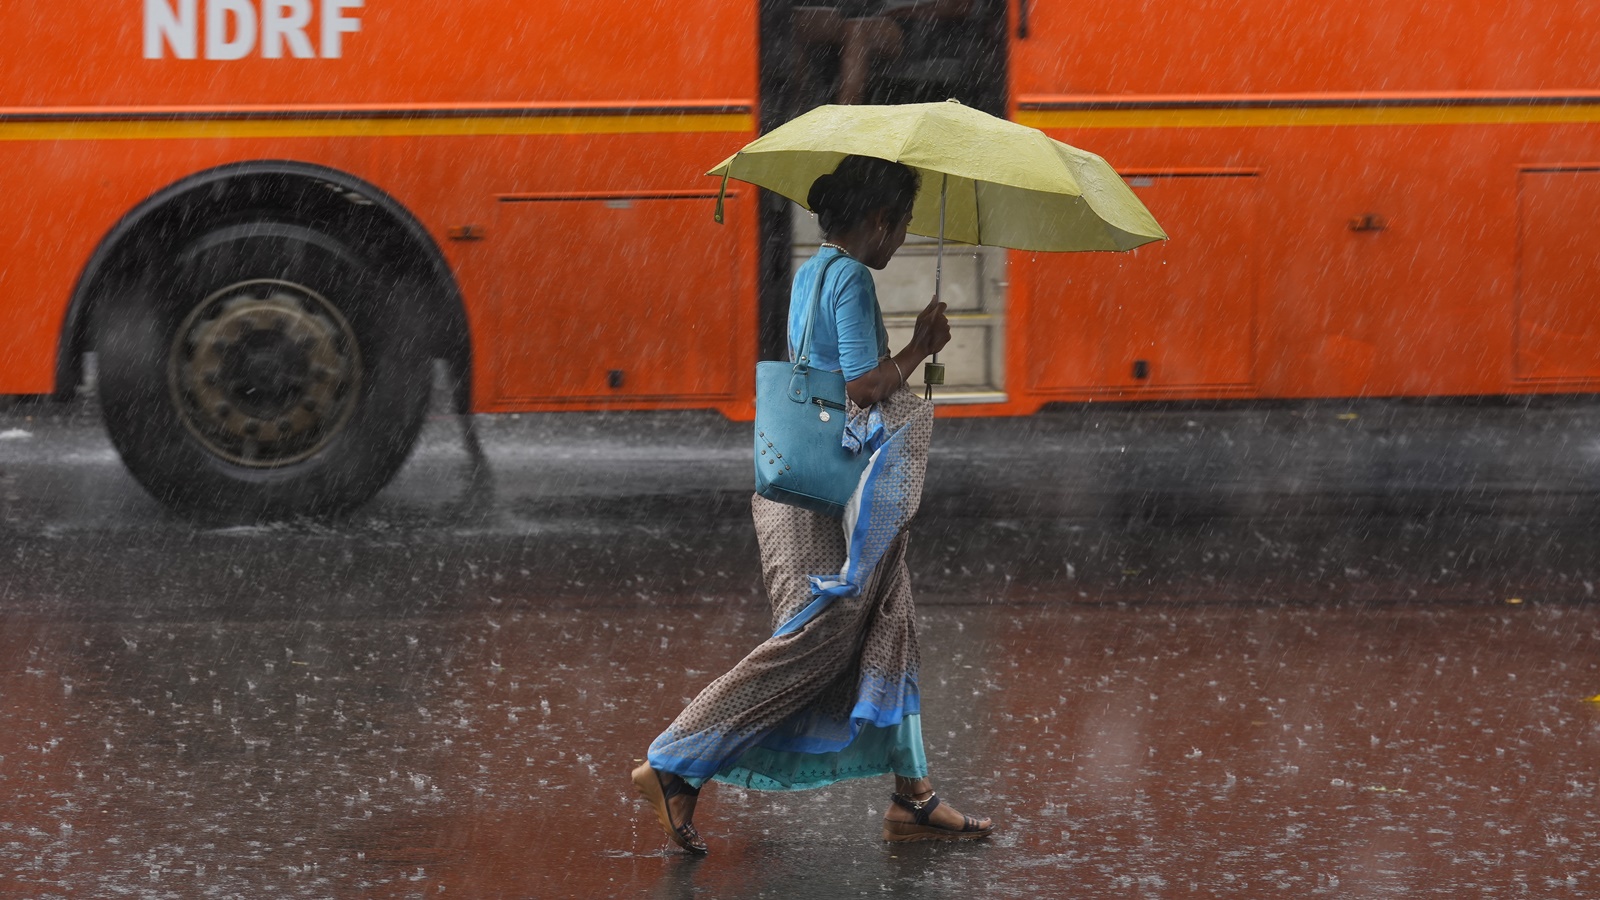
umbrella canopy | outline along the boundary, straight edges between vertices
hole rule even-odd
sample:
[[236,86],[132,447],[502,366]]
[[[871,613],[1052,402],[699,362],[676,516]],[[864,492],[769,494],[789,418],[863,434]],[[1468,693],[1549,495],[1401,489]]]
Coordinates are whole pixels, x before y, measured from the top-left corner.
[[1168,236],[1112,167],[1096,155],[1052,139],[1041,132],[952,102],[883,106],[821,106],[756,139],[706,174],[723,177],[723,191],[729,178],[755,184],[804,205],[814,179],[832,171],[846,155],[873,156],[916,168],[923,179],[909,228],[911,233],[967,244],[1040,251],[1127,250]]

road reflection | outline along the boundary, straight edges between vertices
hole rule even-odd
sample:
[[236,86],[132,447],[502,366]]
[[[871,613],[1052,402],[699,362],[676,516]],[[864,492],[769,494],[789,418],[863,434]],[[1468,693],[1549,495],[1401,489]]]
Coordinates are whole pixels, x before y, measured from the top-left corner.
[[992,896],[1425,895],[1445,885],[1585,896],[1598,888],[1586,849],[1600,837],[1593,769],[1600,718],[1585,698],[1600,691],[1595,649],[1600,611],[1585,605],[1282,606],[936,605],[924,610],[926,729],[936,779],[949,797],[1000,822],[997,838],[976,847],[886,847],[875,840],[888,784],[858,781],[823,792],[773,796],[713,787],[699,817],[714,849],[703,862],[673,852],[633,799],[626,769],[683,701],[758,639],[765,615],[752,600],[685,596],[549,609],[532,596],[507,596],[455,615],[239,622],[77,622],[6,617],[0,624],[0,755],[7,801],[0,817],[1,884],[14,895],[475,896],[910,896],[975,891]]

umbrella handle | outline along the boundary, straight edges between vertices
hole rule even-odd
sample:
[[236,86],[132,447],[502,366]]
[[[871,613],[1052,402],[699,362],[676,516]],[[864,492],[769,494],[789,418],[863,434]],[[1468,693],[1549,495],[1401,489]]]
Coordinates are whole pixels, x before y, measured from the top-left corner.
[[936,259],[936,272],[935,299],[939,299],[942,281],[942,260],[946,219],[948,184],[948,177],[947,173],[941,173],[940,222]]
[[943,385],[945,380],[945,366],[935,361],[929,361],[924,366],[925,400],[932,400],[933,386],[936,384]]
[[[934,301],[939,300],[942,288],[942,262],[948,191],[948,174],[941,172],[940,223],[936,261],[936,277]],[[932,401],[934,384],[944,385],[945,367],[937,361],[936,351],[924,367],[925,400]]]

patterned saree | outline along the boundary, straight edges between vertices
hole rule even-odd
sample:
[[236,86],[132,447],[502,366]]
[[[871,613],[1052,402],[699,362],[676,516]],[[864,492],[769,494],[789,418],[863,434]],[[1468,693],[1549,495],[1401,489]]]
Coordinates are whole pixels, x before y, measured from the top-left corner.
[[696,697],[651,745],[647,759],[655,769],[675,773],[696,786],[713,779],[762,790],[798,790],[823,786],[844,779],[893,773],[912,778],[926,775],[917,680],[919,658],[909,573],[906,566],[907,526],[920,501],[933,418],[932,405],[905,388],[866,411],[851,405],[847,438],[873,457],[842,520],[754,496],[753,508],[766,588],[772,607],[772,635]]

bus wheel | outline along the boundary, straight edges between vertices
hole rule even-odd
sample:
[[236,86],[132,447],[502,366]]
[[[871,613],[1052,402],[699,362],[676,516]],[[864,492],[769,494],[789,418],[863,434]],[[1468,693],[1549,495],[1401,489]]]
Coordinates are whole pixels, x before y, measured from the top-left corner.
[[153,261],[129,290],[100,304],[94,323],[102,407],[109,434],[132,473],[157,498],[179,508],[234,518],[266,518],[343,511],[363,502],[388,482],[409,454],[427,408],[430,363],[419,293],[329,234],[287,223],[257,222],[212,231],[170,259]]

